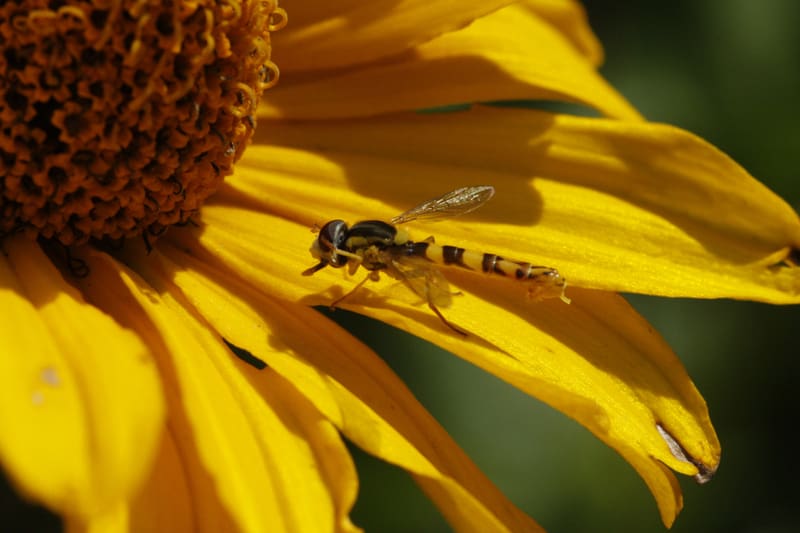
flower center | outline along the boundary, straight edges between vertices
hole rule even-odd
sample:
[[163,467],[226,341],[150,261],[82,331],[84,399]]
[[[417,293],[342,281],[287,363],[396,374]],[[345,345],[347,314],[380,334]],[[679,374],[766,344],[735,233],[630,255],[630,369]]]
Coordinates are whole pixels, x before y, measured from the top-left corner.
[[255,126],[254,112],[262,92],[277,81],[277,68],[270,60],[270,33],[286,22],[285,12],[277,6],[277,0],[11,0],[0,5],[0,237],[18,230],[34,237],[53,238],[67,245],[105,239],[120,239],[148,233],[157,235],[171,225],[187,221],[228,174],[249,141]]

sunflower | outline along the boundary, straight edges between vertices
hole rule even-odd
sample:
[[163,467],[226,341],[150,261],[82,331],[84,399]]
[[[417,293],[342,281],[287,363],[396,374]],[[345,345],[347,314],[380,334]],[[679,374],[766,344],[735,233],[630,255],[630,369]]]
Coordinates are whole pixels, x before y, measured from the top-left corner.
[[[569,304],[555,297],[532,302],[525,284],[450,268],[446,281],[457,295],[442,313],[465,336],[449,328],[413,294],[384,276],[342,299],[340,306],[373,317],[437,344],[571,416],[624,457],[646,482],[668,527],[683,505],[675,471],[706,482],[719,466],[720,448],[705,403],[668,345],[616,292],[793,303],[800,301],[800,277],[794,264],[800,248],[800,222],[791,208],[713,146],[683,130],[646,121],[595,72],[603,56],[579,5],[569,1],[485,2],[409,2],[291,3],[232,1],[21,0],[0,6],[0,130],[2,275],[0,461],[17,492],[59,514],[71,528],[144,531],[302,531],[357,530],[348,517],[358,492],[357,474],[342,437],[369,453],[407,470],[455,529],[467,531],[535,531],[541,529],[491,484],[375,353],[310,306],[331,304],[359,282],[344,269],[324,268],[309,277],[311,228],[331,220],[388,219],[425,199],[468,185],[492,184],[496,195],[479,211],[432,228],[421,220],[408,225],[412,235],[554,267],[568,282]],[[556,101],[596,109],[604,118],[475,104],[523,99]]]

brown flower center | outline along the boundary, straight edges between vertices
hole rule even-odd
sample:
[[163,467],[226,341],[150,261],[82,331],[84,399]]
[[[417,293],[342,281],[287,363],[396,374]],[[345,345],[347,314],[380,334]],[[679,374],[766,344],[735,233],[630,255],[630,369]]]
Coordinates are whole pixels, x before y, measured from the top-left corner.
[[253,133],[255,108],[262,92],[277,81],[277,69],[270,59],[270,33],[287,20],[276,0],[11,0],[0,5],[0,236],[19,230],[34,237],[54,238],[67,245],[102,239],[119,239],[149,233],[158,234],[171,225],[187,221],[230,173]]

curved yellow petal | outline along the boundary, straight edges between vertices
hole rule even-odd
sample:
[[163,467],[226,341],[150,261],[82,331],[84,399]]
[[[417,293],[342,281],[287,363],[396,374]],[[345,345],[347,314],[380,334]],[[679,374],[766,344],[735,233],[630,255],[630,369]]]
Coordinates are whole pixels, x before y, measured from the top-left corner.
[[222,520],[242,531],[333,531],[353,529],[347,517],[355,495],[355,473],[347,452],[337,433],[303,397],[270,369],[260,372],[236,358],[219,337],[194,315],[191,308],[145,254],[129,253],[126,258],[147,281],[117,264],[106,255],[89,251],[85,259],[91,270],[109,278],[118,276],[115,288],[90,292],[101,306],[117,307],[127,290],[128,307],[140,307],[158,330],[164,346],[157,354],[168,388],[170,419],[183,459],[191,460],[195,453],[200,465],[191,465],[190,476],[204,472],[209,479],[189,479],[202,492],[212,490],[217,495],[207,494],[203,498],[219,497],[228,516],[199,517],[196,524],[203,530],[216,531],[219,523],[208,519]]
[[[473,274],[447,271],[448,279],[465,294],[445,310],[448,320],[471,334],[467,341],[446,328],[432,312],[407,291],[393,291],[392,281],[366,287],[346,300],[341,306],[378,318],[442,346],[572,416],[624,456],[644,477],[658,501],[665,522],[670,524],[679,508],[680,494],[674,478],[659,465],[659,461],[687,475],[703,475],[714,470],[719,459],[719,446],[702,400],[678,360],[656,333],[617,295],[576,289],[570,291],[572,306],[557,300],[531,303],[524,286],[507,280],[489,280]],[[310,305],[326,305],[347,292],[362,278],[349,279],[340,271],[326,269],[308,278],[299,274],[314,261],[304,250],[312,237],[308,230],[282,218],[220,204],[204,208],[203,219],[208,225],[201,230],[169,236],[183,249],[207,262],[225,265],[263,291]],[[659,431],[659,424],[683,447],[695,465],[674,458]],[[338,200],[345,200],[348,191],[339,191]],[[350,208],[363,209],[364,205],[350,204]],[[325,190],[316,190],[322,202]],[[236,198],[223,195],[231,203]],[[262,228],[271,228],[265,236]]]
[[391,55],[398,54],[443,33],[463,27],[480,17],[511,3],[512,0],[460,1],[456,10],[449,2],[432,2],[428,0],[375,0],[368,2],[353,0],[335,3],[308,0],[287,6],[289,24],[272,36],[274,57],[284,74],[300,70],[330,70],[373,61]]
[[585,56],[590,63],[596,67],[602,63],[604,54],[601,44],[589,26],[585,10],[581,4],[574,0],[524,0],[518,4],[531,11],[557,29],[563,36],[571,41],[575,49]]
[[[204,509],[195,515],[192,507],[199,504],[207,506],[211,504],[219,510],[219,500],[201,502],[191,490],[192,483],[187,478],[191,475],[203,475],[202,471],[187,472],[192,462],[181,451],[181,445],[177,443],[172,429],[168,428],[162,440],[161,446],[150,476],[146,481],[142,491],[130,503],[130,531],[145,531],[149,533],[171,533],[185,531],[199,531],[203,529],[197,525],[196,520],[209,513],[208,508]],[[220,521],[212,520],[212,524],[220,525]]]
[[129,517],[129,509],[123,500],[112,508],[107,510],[100,514],[95,514],[87,521],[79,520],[74,517],[66,516],[64,522],[64,529],[65,533],[128,533],[130,530]]
[[[165,435],[155,468],[145,482],[143,493],[128,504],[138,513],[128,512],[132,519],[131,526],[159,521],[166,527],[170,524],[193,524],[188,530],[207,531],[232,531],[237,529],[236,522],[221,500],[215,479],[200,457],[199,447],[196,443],[183,404],[183,399],[178,388],[169,349],[156,326],[134,296],[126,281],[132,276],[126,268],[106,257],[102,261],[94,257],[90,269],[90,276],[76,280],[86,298],[95,305],[113,315],[118,316],[125,326],[139,333],[154,355],[165,383],[165,397],[169,414]],[[139,279],[141,286],[136,289],[145,296],[156,293]],[[174,452],[177,456],[178,466],[171,457]],[[164,493],[168,491],[171,497],[164,499]],[[184,492],[188,493],[189,505],[185,505],[187,497]]]
[[161,382],[147,349],[136,335],[96,308],[86,303],[81,294],[65,281],[36,243],[23,238],[5,236],[3,243],[5,254],[0,257],[0,354],[0,374],[6,378],[0,393],[0,460],[19,491],[61,514],[71,516],[80,521],[110,513],[138,490],[148,473],[160,439],[164,416]]
[[295,83],[289,75],[284,75],[281,85],[273,89],[261,105],[258,115],[269,118],[334,118],[370,115],[470,102],[521,99],[543,99],[575,102],[591,106],[610,116],[639,120],[640,114],[596,72],[593,65],[586,60],[561,33],[533,13],[520,6],[512,5],[477,20],[465,28],[439,36],[414,48],[413,52],[350,70],[303,77]]
[[461,531],[539,531],[538,526],[509,502],[480,472],[382,361],[366,347],[323,316],[305,307],[269,299],[230,273],[213,258],[198,258],[188,254],[203,251],[195,245],[183,243],[179,249],[159,244],[166,258],[164,265],[184,294],[222,336],[247,349],[292,383],[351,440],[367,451],[409,471],[431,496],[451,523]]
[[[243,159],[241,171],[231,183],[258,178],[264,190],[280,195],[299,172],[290,170],[293,164],[311,179],[338,193],[329,197],[315,193],[324,189],[291,184],[294,194],[278,211],[291,218],[308,222],[309,206],[319,206],[320,217],[357,219],[389,217],[425,199],[466,184],[485,183],[496,186],[496,197],[473,218],[480,221],[466,225],[460,221],[436,226],[437,237],[460,240],[461,245],[491,245],[494,252],[559,268],[572,285],[647,294],[709,298],[730,297],[777,303],[800,302],[800,270],[789,265],[800,246],[800,221],[792,208],[717,149],[689,133],[670,126],[584,118],[520,110],[476,108],[468,112],[431,115],[406,115],[346,122],[275,123],[261,134],[261,142],[287,146],[287,150],[256,145]],[[376,198],[373,204],[363,202],[364,196]],[[469,242],[477,234],[482,241]]]

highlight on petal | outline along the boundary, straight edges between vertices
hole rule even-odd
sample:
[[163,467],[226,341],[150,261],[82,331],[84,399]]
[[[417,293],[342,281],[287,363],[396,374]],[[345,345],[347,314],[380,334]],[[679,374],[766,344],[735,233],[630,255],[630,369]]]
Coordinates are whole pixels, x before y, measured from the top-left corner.
[[[191,512],[196,514],[195,524],[200,530],[219,531],[221,524],[243,531],[355,531],[348,517],[354,499],[357,482],[349,455],[336,431],[292,385],[269,369],[260,372],[234,357],[221,338],[215,335],[192,311],[191,307],[151,265],[151,258],[133,252],[126,258],[147,281],[100,252],[88,251],[85,259],[93,274],[104,278],[102,291],[87,284],[83,289],[102,307],[136,309],[130,313],[136,321],[151,321],[161,340],[156,355],[168,385],[169,424],[191,498]],[[137,504],[153,508],[158,502],[140,500]],[[183,482],[173,478],[173,484],[180,489]]]
[[484,476],[415,399],[381,359],[339,327],[306,306],[269,299],[231,273],[214,257],[193,257],[192,253],[203,251],[195,245],[188,249],[183,245],[174,248],[161,245],[163,267],[191,302],[223,337],[248,350],[293,384],[353,442],[368,452],[409,471],[435,502],[451,524],[463,531],[539,531],[538,525],[513,506]]
[[638,112],[602,78],[567,38],[533,12],[517,5],[512,5],[480,18],[465,28],[439,36],[414,48],[412,52],[350,70],[304,77],[294,84],[289,76],[284,76],[282,84],[271,91],[260,107],[260,116],[271,118],[311,118],[316,119],[360,116],[435,107],[467,102],[522,99],[543,99],[575,102],[591,106],[610,116],[635,120],[641,119]]
[[289,9],[290,23],[273,37],[274,57],[284,73],[300,70],[325,70],[346,67],[401,53],[440,34],[465,26],[478,18],[509,4],[513,0],[469,0],[460,2],[457,9],[447,2],[431,2],[427,0],[375,0],[368,2],[352,0],[333,3],[314,0],[294,3]]
[[[715,470],[719,457],[719,446],[704,403],[678,360],[663,341],[620,297],[602,292],[571,289],[572,306],[555,299],[532,303],[525,287],[512,281],[447,271],[453,290],[464,292],[444,311],[449,321],[470,334],[466,339],[448,330],[432,312],[409,291],[393,290],[393,281],[367,285],[340,305],[379,319],[420,336],[447,349],[575,418],[627,459],[644,478],[658,502],[665,523],[671,523],[680,507],[680,493],[676,480],[662,464],[690,476]],[[312,261],[298,256],[298,243],[310,241],[310,232],[283,219],[233,206],[208,206],[203,213],[206,226],[193,237],[171,235],[178,248],[198,257],[198,264],[218,264],[220,269],[229,268],[261,291],[310,305],[326,305],[349,291],[361,277],[349,279],[341,272],[327,269],[307,278],[299,274]],[[676,459],[659,431],[662,426],[684,447],[691,462]],[[271,228],[268,248],[254,244],[264,227]],[[335,198],[347,205],[347,190],[343,190]],[[292,209],[291,194],[281,208]],[[322,203],[326,192],[316,189]],[[236,196],[221,196],[233,202]]]
[[120,504],[134,495],[148,474],[161,437],[164,415],[161,382],[147,348],[137,335],[83,300],[82,296],[65,281],[36,243],[23,238],[6,236],[2,244],[6,254],[0,257],[0,299],[3,318],[0,322],[0,375],[7,377],[0,391],[0,460],[19,491],[55,511],[82,521],[113,512]]
[[[436,226],[437,237],[461,239],[463,245],[490,243],[495,253],[557,267],[571,285],[617,291],[706,298],[732,297],[774,303],[800,302],[800,270],[789,265],[800,246],[800,221],[792,208],[717,149],[689,133],[667,125],[624,122],[527,111],[475,107],[472,111],[431,116],[407,114],[364,121],[336,121],[304,124],[276,123],[261,136],[265,144],[286,146],[285,157],[295,157],[301,167],[309,158],[328,162],[301,171],[327,186],[302,187],[295,182],[291,198],[279,210],[284,216],[306,222],[310,206],[317,206],[322,217],[356,219],[389,217],[425,199],[473,182],[495,185],[496,195],[468,227],[460,221]],[[260,164],[263,177],[281,193],[297,175],[284,173],[290,162],[271,164],[262,147],[254,147],[239,165]],[[247,180],[253,173],[245,170],[231,181]],[[305,146],[313,146],[317,155],[304,153]],[[363,196],[376,198],[371,204],[362,200]],[[337,193],[325,199],[326,189]]]

